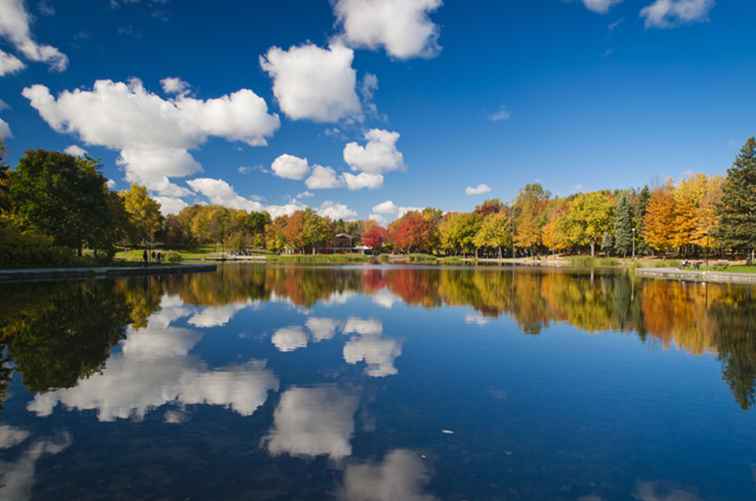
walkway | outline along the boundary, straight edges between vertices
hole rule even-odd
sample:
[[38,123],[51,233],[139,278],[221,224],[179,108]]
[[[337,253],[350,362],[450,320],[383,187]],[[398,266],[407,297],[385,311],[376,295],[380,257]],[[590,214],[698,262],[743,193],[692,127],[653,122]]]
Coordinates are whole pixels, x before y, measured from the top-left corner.
[[179,264],[177,265],[153,265],[146,267],[140,265],[132,266],[88,267],[64,268],[37,268],[15,269],[0,269],[0,282],[35,280],[46,280],[66,278],[98,278],[116,276],[153,274],[207,272],[215,271],[218,267],[214,264]]
[[675,268],[641,268],[636,271],[637,275],[642,277],[666,279],[696,282],[732,283],[756,285],[756,273],[740,273],[728,272],[706,271],[696,271],[682,270]]

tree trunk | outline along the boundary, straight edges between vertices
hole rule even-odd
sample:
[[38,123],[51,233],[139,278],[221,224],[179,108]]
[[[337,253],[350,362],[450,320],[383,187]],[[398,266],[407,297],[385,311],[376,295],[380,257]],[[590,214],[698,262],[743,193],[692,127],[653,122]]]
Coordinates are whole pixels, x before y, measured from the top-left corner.
[[591,242],[590,249],[591,247],[591,257],[595,257],[595,242]]

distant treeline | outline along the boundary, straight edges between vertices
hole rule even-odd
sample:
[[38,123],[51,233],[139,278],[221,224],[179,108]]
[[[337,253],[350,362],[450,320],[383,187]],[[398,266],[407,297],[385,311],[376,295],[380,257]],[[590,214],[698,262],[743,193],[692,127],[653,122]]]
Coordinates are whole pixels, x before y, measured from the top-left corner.
[[265,250],[273,252],[310,253],[332,248],[337,235],[348,234],[353,245],[364,245],[376,252],[420,252],[441,255],[518,256],[551,253],[601,253],[614,256],[651,255],[703,256],[709,254],[752,257],[756,246],[756,139],[750,138],[725,176],[691,175],[677,184],[670,182],[654,188],[603,190],[555,198],[539,184],[526,185],[510,205],[496,199],[486,201],[470,212],[445,212],[431,208],[406,213],[385,228],[374,221],[333,221],[308,208],[273,219],[267,212],[250,212],[213,205],[194,205],[163,218],[158,201],[151,198],[144,187],[132,185],[128,191],[110,192],[95,160],[42,150],[28,151],[13,171],[0,163],[0,264],[27,264],[59,262],[81,256],[87,248],[96,259],[111,260],[118,246],[160,245],[170,248],[189,248],[212,243],[231,251]]

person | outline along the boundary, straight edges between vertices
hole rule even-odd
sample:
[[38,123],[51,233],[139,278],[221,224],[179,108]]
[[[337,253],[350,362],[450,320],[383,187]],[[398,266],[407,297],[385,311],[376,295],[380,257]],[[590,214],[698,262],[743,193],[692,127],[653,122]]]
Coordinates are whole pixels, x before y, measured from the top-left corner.
[[157,257],[156,255],[157,264],[161,264],[161,257],[162,259],[161,252],[159,251],[157,251]]
[[148,265],[148,254],[146,248],[143,252],[143,265],[146,266]]

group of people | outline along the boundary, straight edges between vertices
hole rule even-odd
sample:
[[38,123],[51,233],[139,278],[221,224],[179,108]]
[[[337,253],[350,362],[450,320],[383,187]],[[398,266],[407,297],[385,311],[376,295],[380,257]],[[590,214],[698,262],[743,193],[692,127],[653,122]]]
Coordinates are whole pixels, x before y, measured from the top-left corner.
[[152,261],[158,263],[156,264],[161,264],[162,260],[162,255],[160,251],[154,251],[154,250],[150,253],[145,249],[143,252],[143,262],[144,266],[148,265],[150,261],[151,256]]

